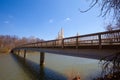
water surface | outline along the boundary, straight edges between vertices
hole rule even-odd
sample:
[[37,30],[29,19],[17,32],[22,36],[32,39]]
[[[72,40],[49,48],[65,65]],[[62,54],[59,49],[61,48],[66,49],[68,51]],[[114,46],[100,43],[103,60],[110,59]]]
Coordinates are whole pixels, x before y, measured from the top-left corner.
[[[98,65],[99,60],[84,58],[76,57],[61,55],[53,54],[49,53],[45,53],[45,63],[44,67],[40,67],[39,64],[40,60],[40,56],[39,52],[36,52],[32,53],[28,52],[27,55],[26,59],[26,63],[28,63],[30,64],[27,64],[27,68],[23,68],[26,67],[26,65],[23,63],[18,63],[24,61],[16,60],[19,58],[15,58],[9,54],[10,55],[0,55],[0,80],[34,80],[32,79],[37,80],[65,80],[70,79],[80,74],[81,80],[90,80],[98,75],[100,71],[101,71],[99,66]],[[20,54],[21,57],[23,57],[23,54]],[[31,71],[31,69],[35,70],[36,71]],[[34,75],[37,74],[37,75],[35,78]],[[21,64],[24,64],[24,65],[21,66]],[[31,67],[30,70],[28,67]]]
[[[58,73],[59,73],[68,78],[71,77],[75,77],[73,76],[80,75],[81,77],[81,79],[86,80],[91,80],[91,78],[95,77],[99,74],[101,70],[99,64],[98,66],[99,60],[93,59],[84,58],[68,56],[55,54],[47,53],[45,53],[45,67],[46,67]],[[28,59],[38,64],[39,64],[40,54],[38,53],[33,53],[35,54],[29,53],[31,54],[27,54],[27,59]]]
[[0,54],[0,80],[32,80],[31,76],[29,76],[27,72],[17,63],[16,62],[10,54]]

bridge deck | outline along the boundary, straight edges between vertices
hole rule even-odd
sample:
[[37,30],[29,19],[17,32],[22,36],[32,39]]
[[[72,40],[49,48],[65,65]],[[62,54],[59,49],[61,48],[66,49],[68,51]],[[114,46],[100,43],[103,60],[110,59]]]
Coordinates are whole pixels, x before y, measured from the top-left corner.
[[58,48],[21,48],[21,50],[28,50],[32,51],[45,52],[55,54],[65,55],[70,56],[80,57],[89,58],[96,59],[100,59],[106,56],[111,55],[115,53],[120,52],[120,49],[74,49],[68,48],[64,49],[60,48],[62,49]]

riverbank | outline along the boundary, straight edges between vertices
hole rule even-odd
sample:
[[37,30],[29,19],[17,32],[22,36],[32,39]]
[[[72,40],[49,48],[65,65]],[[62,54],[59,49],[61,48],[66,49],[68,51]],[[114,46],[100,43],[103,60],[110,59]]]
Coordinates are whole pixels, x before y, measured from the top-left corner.
[[0,54],[4,54],[2,53],[7,54],[10,52],[10,49],[6,48],[0,48]]

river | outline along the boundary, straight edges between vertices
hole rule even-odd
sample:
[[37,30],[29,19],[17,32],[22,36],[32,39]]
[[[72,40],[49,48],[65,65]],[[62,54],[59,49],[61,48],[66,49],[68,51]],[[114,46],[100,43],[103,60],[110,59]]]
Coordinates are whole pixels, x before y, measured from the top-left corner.
[[24,54],[20,54],[20,58],[11,54],[0,54],[0,80],[69,80],[78,75],[80,76],[81,80],[91,80],[96,77],[96,76],[100,74],[101,69],[99,65],[98,66],[99,60],[84,58],[80,57],[76,57],[61,55],[49,53],[45,53],[45,63],[44,67],[39,67],[40,56],[39,52],[29,53],[28,51],[26,58],[26,60],[23,59]]

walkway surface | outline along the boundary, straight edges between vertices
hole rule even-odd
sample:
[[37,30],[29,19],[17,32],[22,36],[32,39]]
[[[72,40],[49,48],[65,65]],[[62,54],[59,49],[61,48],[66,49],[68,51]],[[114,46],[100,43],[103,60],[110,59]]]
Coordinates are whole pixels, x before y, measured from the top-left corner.
[[14,57],[10,54],[0,54],[0,80],[32,80],[30,76],[31,75],[28,75],[27,71],[21,67],[19,63],[16,62],[15,58],[12,58]]

